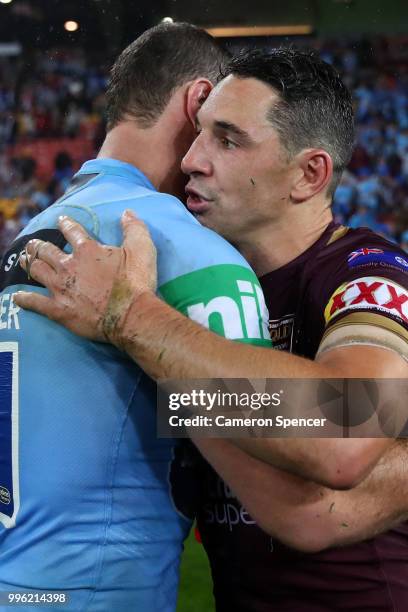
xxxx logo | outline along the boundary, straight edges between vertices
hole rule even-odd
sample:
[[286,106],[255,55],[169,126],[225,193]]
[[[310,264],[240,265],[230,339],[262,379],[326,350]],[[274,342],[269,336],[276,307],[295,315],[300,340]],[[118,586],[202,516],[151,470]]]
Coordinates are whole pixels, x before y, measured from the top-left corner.
[[334,293],[330,299],[325,309],[325,319],[327,323],[339,314],[356,309],[376,309],[393,315],[398,317],[408,324],[408,290],[394,282],[383,278],[373,277],[363,277],[341,285]]

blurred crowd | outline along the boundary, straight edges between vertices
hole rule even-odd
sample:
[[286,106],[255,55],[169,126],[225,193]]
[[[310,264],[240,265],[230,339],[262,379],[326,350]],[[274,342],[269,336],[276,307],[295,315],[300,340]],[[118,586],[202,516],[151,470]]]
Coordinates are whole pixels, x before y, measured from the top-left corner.
[[[97,150],[103,139],[105,131],[104,118],[104,96],[108,75],[108,66],[90,63],[83,50],[54,50],[34,56],[0,57],[0,254],[28,221],[62,195],[78,166]],[[76,152],[83,151],[73,156],[71,150]]]
[[95,132],[101,120],[104,107],[104,92],[106,87],[108,71],[106,66],[90,66],[83,50],[54,50],[32,57],[20,56],[0,58],[0,143],[7,144],[47,138],[73,138]]
[[[52,50],[38,57],[0,57],[0,254],[28,221],[62,195],[77,167],[98,149],[104,137],[104,96],[108,75],[108,65],[89,60],[81,50]],[[362,226],[369,227],[408,249],[408,39],[377,39],[342,42],[336,40],[313,43],[323,58],[336,66],[354,95],[357,139],[353,157],[334,196],[334,212],[337,219],[353,227]],[[29,153],[32,143],[42,143],[41,153]],[[75,142],[79,151],[77,155],[70,153]]]
[[389,39],[379,38],[370,40],[361,40],[352,44],[335,41],[320,43],[316,46],[323,59],[332,63],[338,68],[346,84],[353,93],[355,103],[356,143],[352,159],[335,194],[333,207],[336,218],[352,227],[366,226],[394,241],[398,242],[408,251],[408,39],[401,38]]

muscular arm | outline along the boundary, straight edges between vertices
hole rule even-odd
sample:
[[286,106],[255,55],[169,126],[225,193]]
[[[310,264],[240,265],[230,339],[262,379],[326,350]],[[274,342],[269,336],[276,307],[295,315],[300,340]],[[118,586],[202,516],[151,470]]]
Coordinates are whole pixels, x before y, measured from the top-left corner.
[[[407,377],[407,365],[396,353],[375,347],[345,347],[324,352],[315,362],[285,353],[231,342],[212,333],[186,318],[155,296],[151,288],[156,284],[149,271],[154,270],[154,248],[142,223],[128,217],[124,225],[125,237],[123,248],[107,248],[91,240],[79,225],[69,220],[63,221],[61,228],[74,250],[73,255],[62,254],[55,246],[42,243],[40,261],[38,245],[35,245],[37,256],[31,268],[31,275],[50,289],[52,297],[35,294],[15,295],[15,301],[21,306],[29,307],[58,321],[76,333],[95,339],[107,339],[123,349],[153,378],[210,378],[217,377],[280,378]],[[333,488],[350,488],[365,478],[392,442],[388,439],[251,439],[242,439],[233,441],[250,454],[282,469]],[[99,278],[100,284],[93,283],[91,296],[89,278]]]
[[406,477],[408,460],[408,446],[406,441],[395,442],[364,481],[350,491],[335,491],[289,474],[248,456],[244,452],[223,440],[195,440],[202,453],[239,499],[245,508],[263,530],[290,547],[307,552],[315,552],[331,547],[342,546],[373,537],[408,518],[408,482]]
[[[237,345],[209,332],[170,308],[152,294],[144,293],[135,300],[120,325],[115,330],[116,342],[154,378],[232,378],[236,377],[259,378],[328,378],[351,377],[371,378],[392,377],[406,377],[406,363],[395,353],[376,347],[344,347],[323,353],[316,361],[307,360],[290,354],[251,346]],[[373,438],[338,439],[334,438],[320,439],[301,438],[269,439],[239,438],[233,442],[251,455],[282,469],[333,488],[351,488],[366,477],[381,456],[392,443],[390,439]]]

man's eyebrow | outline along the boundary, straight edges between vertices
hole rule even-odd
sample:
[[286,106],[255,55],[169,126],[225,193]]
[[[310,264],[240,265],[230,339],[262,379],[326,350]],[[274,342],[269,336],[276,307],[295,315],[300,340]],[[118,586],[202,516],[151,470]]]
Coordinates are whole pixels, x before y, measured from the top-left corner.
[[238,136],[240,140],[246,143],[250,143],[252,140],[249,134],[234,124],[229,122],[220,120],[216,120],[214,123],[214,127],[220,129],[227,131]]

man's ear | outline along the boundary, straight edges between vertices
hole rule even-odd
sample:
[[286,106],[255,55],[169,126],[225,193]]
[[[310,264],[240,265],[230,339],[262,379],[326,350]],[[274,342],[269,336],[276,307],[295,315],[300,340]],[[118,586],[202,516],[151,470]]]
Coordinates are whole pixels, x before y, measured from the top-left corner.
[[189,119],[194,127],[196,123],[196,117],[198,112],[213,88],[212,83],[208,79],[200,78],[192,82],[187,89],[186,98],[186,111]]
[[309,199],[318,194],[326,191],[333,177],[333,162],[331,156],[324,149],[308,149],[300,152],[296,157],[299,172],[292,187],[291,194],[291,198],[294,203],[300,203]]

